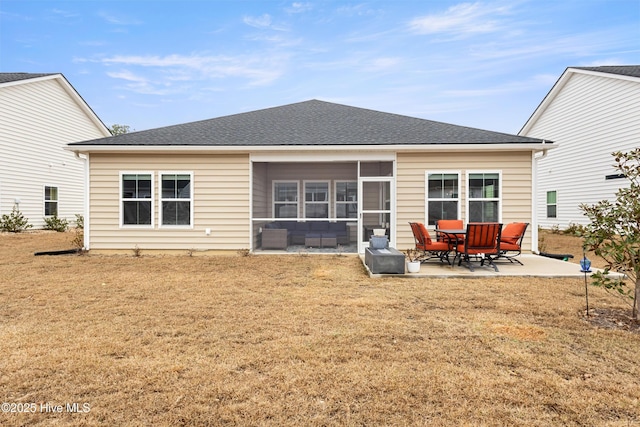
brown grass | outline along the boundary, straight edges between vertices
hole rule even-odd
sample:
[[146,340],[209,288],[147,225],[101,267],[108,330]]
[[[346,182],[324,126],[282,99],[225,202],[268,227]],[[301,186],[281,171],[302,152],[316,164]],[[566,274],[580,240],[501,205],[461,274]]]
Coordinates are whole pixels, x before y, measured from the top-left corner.
[[[32,256],[35,251],[70,248],[71,233],[0,234],[0,395],[2,402],[36,403],[37,413],[0,413],[0,425],[353,425],[619,426],[640,425],[639,359],[640,335],[625,331],[597,328],[584,320],[584,282],[572,279],[369,279],[358,258],[350,256],[149,256],[142,252],[141,256]],[[41,413],[40,404],[60,405],[76,402],[90,404],[90,413]],[[626,308],[598,288],[590,288],[592,306]]]

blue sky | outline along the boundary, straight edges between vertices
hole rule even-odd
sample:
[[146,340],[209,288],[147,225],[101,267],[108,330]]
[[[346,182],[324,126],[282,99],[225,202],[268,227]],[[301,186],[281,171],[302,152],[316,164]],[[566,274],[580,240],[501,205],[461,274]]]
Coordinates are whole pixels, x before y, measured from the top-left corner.
[[287,1],[199,0],[58,1],[2,0],[0,7],[0,72],[62,72],[108,127],[117,122],[141,130],[315,99],[503,132],[517,133],[567,66],[640,65],[640,0],[517,0],[472,2],[456,1]]

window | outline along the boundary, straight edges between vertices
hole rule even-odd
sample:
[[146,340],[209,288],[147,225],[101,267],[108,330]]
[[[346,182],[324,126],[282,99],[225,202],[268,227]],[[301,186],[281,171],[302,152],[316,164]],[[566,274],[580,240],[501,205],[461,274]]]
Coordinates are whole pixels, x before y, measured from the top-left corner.
[[500,172],[470,172],[468,180],[469,201],[468,218],[468,222],[499,222],[501,217],[500,212]]
[[437,220],[444,219],[458,219],[460,211],[459,194],[459,172],[435,172],[431,173],[427,172],[427,225],[435,225]]
[[182,173],[161,173],[161,224],[164,226],[188,226],[192,224],[192,205],[192,175],[190,172]]
[[44,186],[44,216],[57,216],[58,212],[58,187]]
[[304,206],[306,218],[329,218],[329,182],[304,182],[305,190],[305,204]]
[[555,191],[548,191],[546,196],[547,214],[547,218],[556,218],[557,216],[557,192]]
[[152,179],[152,173],[121,173],[121,224],[124,226],[135,225],[148,226],[152,226],[152,206],[153,201],[152,190],[153,186]]
[[297,218],[298,214],[298,182],[274,182],[273,187],[273,216],[276,218]]
[[357,218],[357,181],[347,181],[343,182],[335,182],[335,218]]

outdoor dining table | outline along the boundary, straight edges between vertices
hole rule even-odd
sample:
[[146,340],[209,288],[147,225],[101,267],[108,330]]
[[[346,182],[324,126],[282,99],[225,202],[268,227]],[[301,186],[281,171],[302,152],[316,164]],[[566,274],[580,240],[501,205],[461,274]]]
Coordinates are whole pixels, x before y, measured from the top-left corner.
[[[446,256],[448,260],[449,253],[453,251],[454,255],[454,261],[457,256],[457,245],[460,243],[465,243],[458,241],[458,235],[466,235],[467,229],[435,229],[436,233],[441,233],[447,236],[447,238],[453,247],[454,248],[450,249]],[[451,266],[453,269],[455,262],[452,262]]]

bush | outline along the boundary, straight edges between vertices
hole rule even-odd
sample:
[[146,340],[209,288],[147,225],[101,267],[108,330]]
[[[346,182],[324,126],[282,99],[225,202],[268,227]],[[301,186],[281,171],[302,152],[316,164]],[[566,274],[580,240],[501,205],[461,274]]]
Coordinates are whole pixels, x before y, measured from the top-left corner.
[[568,224],[570,225],[562,232],[566,235],[583,236],[586,230],[586,227],[580,224],[572,223]]
[[84,228],[84,219],[83,215],[79,214],[75,214],[76,220],[76,228],[83,230]]
[[80,249],[84,249],[84,219],[83,215],[75,214],[76,218],[76,222],[75,235],[72,243],[76,248]]
[[28,223],[28,219],[24,217],[22,213],[15,207],[14,207],[10,215],[3,214],[0,220],[0,230],[10,232],[16,233],[21,232],[29,228],[32,228],[32,225]]
[[44,229],[51,230],[59,232],[63,232],[67,231],[68,227],[68,221],[63,218],[58,218],[57,214],[50,217],[45,217],[44,220],[45,224]]

